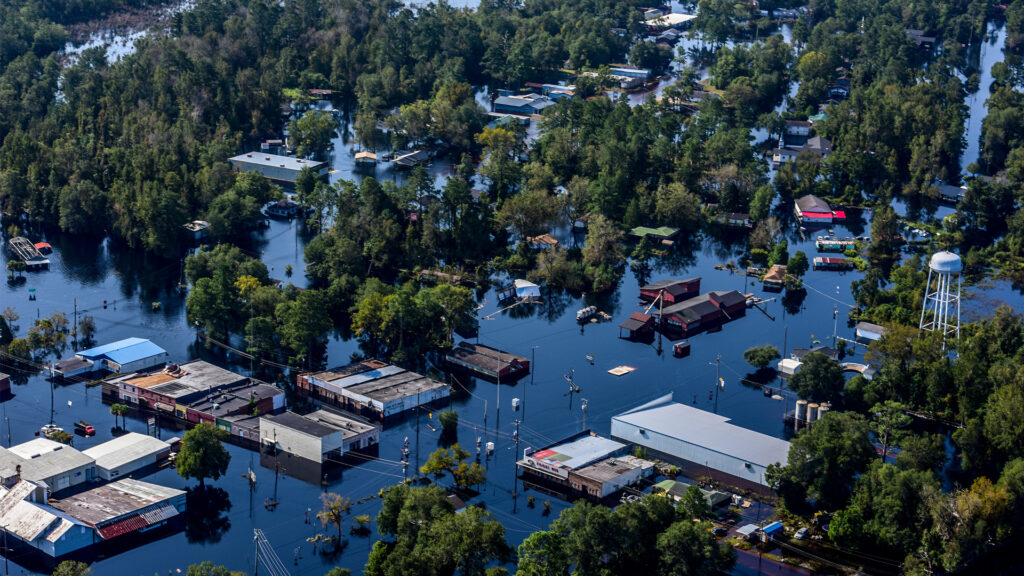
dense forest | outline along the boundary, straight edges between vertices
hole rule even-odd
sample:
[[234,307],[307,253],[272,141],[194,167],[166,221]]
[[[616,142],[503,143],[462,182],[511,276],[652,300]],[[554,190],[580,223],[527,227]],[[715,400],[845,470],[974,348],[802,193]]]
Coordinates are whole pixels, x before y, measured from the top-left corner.
[[[744,264],[792,263],[792,275],[806,268],[806,255],[787,253],[793,199],[813,193],[839,205],[873,210],[869,240],[854,254],[868,269],[852,286],[857,318],[886,325],[888,333],[870,348],[876,376],[845,381],[835,360],[812,354],[790,386],[801,398],[831,402],[836,410],[793,440],[789,463],[769,474],[785,513],[796,519],[830,517],[829,541],[840,550],[890,559],[912,574],[960,571],[996,547],[1019,541],[1024,518],[1024,318],[1005,307],[965,330],[953,350],[916,327],[930,250],[949,249],[962,253],[969,282],[999,274],[1020,280],[1024,268],[1024,0],[997,7],[995,0],[761,2],[761,10],[806,7],[792,22],[792,45],[776,33],[778,23],[744,3],[701,0],[692,32],[701,47],[678,55],[645,39],[639,0],[485,0],[476,11],[435,3],[413,10],[391,0],[209,0],[173,17],[165,32],[150,34],[125,59],[110,64],[101,49],[87,50],[68,64],[57,51],[67,39],[62,26],[136,3],[100,1],[72,3],[24,2],[0,6],[0,208],[22,226],[45,224],[73,234],[103,235],[161,257],[181,255],[180,224],[199,217],[213,222],[217,244],[187,258],[188,318],[213,339],[245,338],[249,352],[295,365],[316,366],[332,330],[359,338],[366,354],[415,364],[428,352],[453,345],[453,332],[472,327],[475,297],[466,286],[420,283],[419,270],[442,268],[480,281],[507,270],[572,291],[613,291],[628,264],[641,272],[648,261],[679,257],[679,250],[622,242],[625,232],[639,225],[678,227],[682,247],[712,228],[721,212],[750,214]],[[295,187],[313,237],[305,251],[311,290],[279,287],[263,264],[229,243],[249,232],[263,204],[281,195],[263,177],[234,174],[225,160],[288,127],[305,154],[323,155],[336,128],[315,114],[286,118],[280,107],[313,88],[328,88],[360,146],[384,150],[440,140],[449,144],[455,170],[441,187],[421,168],[402,185],[375,180],[324,182],[303,173]],[[664,503],[653,500],[615,510],[578,506],[522,544],[518,567],[526,574],[602,573],[602,567],[662,574],[705,573],[728,566],[732,559]],[[471,574],[513,558],[496,523],[483,513],[455,518],[436,493],[401,489],[388,494],[380,523],[386,538],[370,553],[369,574],[417,573],[408,564],[438,562]],[[475,92],[562,78],[566,71],[594,73],[575,77],[576,94],[546,109],[536,141],[516,127],[490,127]],[[939,181],[968,187],[954,215],[929,223],[934,239],[901,261],[894,199],[903,199],[926,221],[937,203]],[[676,57],[678,81],[638,106],[610,89],[608,66],[628,62],[666,71]],[[790,120],[817,115],[813,133],[831,141],[831,155],[804,154],[770,172],[767,156]],[[1006,59],[992,70],[993,85],[981,86],[973,55],[993,19],[1006,24]],[[979,162],[963,167],[967,94],[988,98]],[[524,239],[586,217],[583,245],[533,252]],[[10,346],[26,357],[50,354],[45,335],[58,330],[39,321],[35,341]],[[419,541],[451,533],[451,550],[426,549]],[[916,44],[908,28],[936,38],[932,50]],[[414,530],[395,523],[401,513],[424,517]],[[689,558],[678,542],[698,542],[702,558]],[[626,545],[610,536],[642,524]],[[656,559],[679,559],[687,573]],[[698,66],[707,66],[709,78],[699,84]]]

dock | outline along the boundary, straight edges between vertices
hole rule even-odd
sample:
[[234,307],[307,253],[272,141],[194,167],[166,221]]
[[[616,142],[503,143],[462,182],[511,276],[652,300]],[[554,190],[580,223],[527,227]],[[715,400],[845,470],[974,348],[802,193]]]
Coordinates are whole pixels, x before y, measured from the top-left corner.
[[496,380],[506,379],[511,380],[526,375],[530,370],[530,361],[523,357],[486,346],[463,341],[445,356],[445,360],[449,365],[466,370],[476,375]]
[[14,237],[8,241],[8,249],[12,256],[26,265],[26,270],[43,270],[47,269],[49,265],[49,261],[29,239],[22,237]]
[[820,236],[815,240],[815,245],[818,252],[832,252],[843,253],[850,249],[856,249],[856,242],[853,238],[844,239],[840,239],[832,237],[826,237]]

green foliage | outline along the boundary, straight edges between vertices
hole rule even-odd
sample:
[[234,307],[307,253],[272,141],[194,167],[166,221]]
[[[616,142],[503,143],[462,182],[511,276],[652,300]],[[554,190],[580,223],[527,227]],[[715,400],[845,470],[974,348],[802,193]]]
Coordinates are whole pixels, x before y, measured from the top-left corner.
[[364,572],[369,576],[383,576],[449,574],[453,573],[482,575],[489,564],[509,562],[512,552],[505,541],[504,527],[492,519],[491,514],[476,507],[468,507],[463,513],[456,515],[443,490],[436,487],[413,487],[400,485],[390,488],[384,496],[377,524],[383,539],[374,543]]
[[186,571],[186,576],[244,576],[244,572],[237,571],[233,571],[224,566],[218,565],[214,565],[209,561],[205,561],[199,564],[193,564],[188,567]]
[[58,564],[52,574],[52,576],[90,576],[93,572],[89,565],[82,562],[67,560]]
[[331,140],[335,134],[336,121],[330,113],[317,110],[311,110],[294,119],[289,124],[289,133],[290,145],[295,148],[295,152],[298,157],[306,157],[310,156],[323,157],[332,146]]
[[350,511],[352,505],[350,499],[335,493],[330,492],[321,493],[322,509],[317,512],[317,517],[321,522],[324,527],[332,526],[336,529],[337,535],[336,543],[340,543],[342,536],[342,527],[345,515]]
[[486,474],[482,466],[476,462],[469,463],[465,462],[470,458],[470,454],[457,443],[449,448],[440,448],[431,454],[419,471],[423,474],[429,474],[439,479],[447,473],[451,475],[457,489],[464,489],[484,483],[486,479]]
[[827,510],[836,510],[846,505],[855,479],[875,457],[875,451],[870,436],[870,429],[863,416],[846,412],[829,411],[810,428],[803,430],[792,440],[787,465],[770,465],[764,479],[779,494],[788,510],[795,511],[804,511],[808,509],[808,500],[814,500],[819,508]]
[[796,251],[794,255],[789,260],[787,264],[787,274],[800,278],[806,273],[809,268],[809,262],[806,254],[802,251]]
[[459,421],[458,411],[457,413],[454,409],[447,409],[439,413],[439,420],[442,426],[443,432],[450,434],[457,432]]
[[820,352],[810,352],[801,359],[802,364],[795,374],[790,378],[788,383],[790,388],[797,392],[800,398],[818,402],[831,402],[835,403],[840,401],[846,383],[841,367],[838,362]]
[[711,518],[711,511],[706,498],[700,488],[691,485],[687,489],[676,505],[676,510],[680,519],[687,520],[706,520]]
[[731,568],[735,559],[730,548],[720,545],[709,532],[709,525],[686,518],[679,519],[668,498],[648,496],[639,501],[627,503],[613,510],[581,501],[561,513],[548,530],[533,533],[519,547],[518,573],[530,576],[541,575],[594,574],[598,573],[672,575],[696,574],[709,576]]
[[743,352],[743,356],[747,363],[756,368],[761,369],[767,368],[774,361],[782,357],[779,351],[774,345],[764,345],[752,347]]
[[231,456],[222,444],[229,436],[227,432],[206,421],[198,424],[184,435],[181,448],[174,461],[175,468],[179,475],[186,479],[197,478],[201,487],[205,486],[205,481],[207,477],[217,480],[226,473]]

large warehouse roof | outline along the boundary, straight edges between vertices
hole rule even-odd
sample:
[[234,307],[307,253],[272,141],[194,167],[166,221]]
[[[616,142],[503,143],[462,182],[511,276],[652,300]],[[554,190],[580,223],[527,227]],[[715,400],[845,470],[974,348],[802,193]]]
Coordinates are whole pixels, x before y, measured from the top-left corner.
[[613,421],[618,421],[710,450],[763,466],[788,462],[789,442],[732,424],[729,418],[677,403],[670,403],[649,408],[641,407],[629,412],[613,417]]

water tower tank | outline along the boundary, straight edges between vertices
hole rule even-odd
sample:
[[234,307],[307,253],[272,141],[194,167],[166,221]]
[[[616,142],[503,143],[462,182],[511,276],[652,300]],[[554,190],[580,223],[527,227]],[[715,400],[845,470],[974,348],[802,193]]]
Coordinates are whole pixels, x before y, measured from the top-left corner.
[[954,334],[959,337],[960,304],[962,261],[958,255],[947,251],[942,251],[933,255],[929,262],[929,271],[919,327],[923,330],[940,332],[944,340],[947,335]]
[[930,260],[929,265],[930,269],[939,273],[958,273],[962,271],[963,267],[961,258],[956,254],[946,251],[935,253]]

